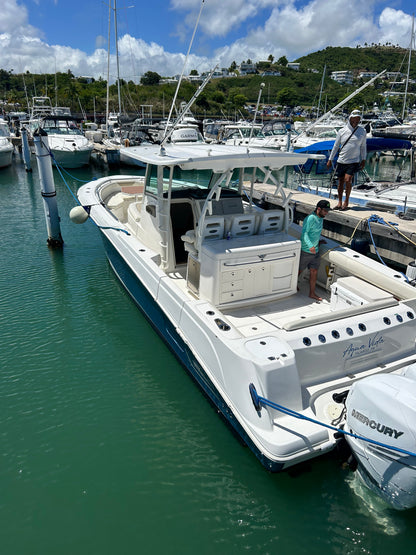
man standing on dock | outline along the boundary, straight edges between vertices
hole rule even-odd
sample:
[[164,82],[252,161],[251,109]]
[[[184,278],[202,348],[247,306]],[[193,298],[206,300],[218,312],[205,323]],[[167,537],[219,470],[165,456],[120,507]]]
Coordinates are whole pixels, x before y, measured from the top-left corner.
[[[347,210],[352,186],[353,175],[364,168],[367,154],[366,145],[366,132],[364,128],[360,126],[361,116],[359,110],[353,110],[350,115],[348,123],[338,131],[336,139],[327,163],[328,168],[332,168],[334,158],[338,153],[338,159],[335,168],[335,173],[338,178],[338,204],[333,208],[336,210]],[[345,183],[345,201],[342,202],[344,187]]]
[[323,226],[323,220],[330,209],[330,204],[328,200],[321,199],[317,204],[314,212],[306,217],[303,222],[301,238],[301,252],[299,268],[299,276],[307,267],[310,271],[309,282],[309,297],[318,301],[323,299],[317,295],[315,291],[318,270],[320,262],[319,244],[327,242],[321,239],[321,234]]

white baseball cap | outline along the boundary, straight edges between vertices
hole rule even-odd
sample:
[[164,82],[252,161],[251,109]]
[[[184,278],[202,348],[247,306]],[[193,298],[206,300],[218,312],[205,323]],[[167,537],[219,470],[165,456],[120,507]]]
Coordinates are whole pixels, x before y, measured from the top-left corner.
[[352,118],[359,117],[361,120],[361,114],[359,110],[353,110],[350,115],[349,117]]

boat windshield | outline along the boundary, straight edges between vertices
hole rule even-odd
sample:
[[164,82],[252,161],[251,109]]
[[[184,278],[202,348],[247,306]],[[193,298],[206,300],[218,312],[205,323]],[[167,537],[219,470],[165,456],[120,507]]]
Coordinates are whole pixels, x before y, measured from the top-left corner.
[[[181,191],[198,196],[204,196],[204,191],[209,191],[215,184],[219,176],[209,169],[205,170],[183,170],[178,166],[174,166],[172,178],[172,192]],[[157,166],[153,165],[149,165],[147,171],[145,188],[147,193],[157,195]],[[227,185],[227,189],[238,190],[240,170],[235,168],[231,179]],[[167,193],[169,189],[170,177],[170,167],[166,166],[163,169],[163,192]],[[223,180],[225,181],[226,177],[224,173]]]
[[74,123],[65,121],[49,120],[45,119],[43,124],[43,128],[46,132],[50,134],[71,135],[82,135],[81,131],[78,129]]
[[242,138],[247,139],[255,137],[260,138],[264,137],[261,129],[254,127],[253,129],[250,127],[240,127],[234,128],[227,129],[224,136],[224,140],[235,139],[240,139]]

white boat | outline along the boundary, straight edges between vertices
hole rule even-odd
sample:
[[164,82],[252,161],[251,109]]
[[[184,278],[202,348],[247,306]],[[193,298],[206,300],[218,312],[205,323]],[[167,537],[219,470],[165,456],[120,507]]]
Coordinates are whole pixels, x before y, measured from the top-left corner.
[[227,145],[249,145],[255,148],[261,148],[264,144],[267,141],[262,133],[262,124],[243,121],[239,121],[234,123],[224,125],[218,138],[218,142]]
[[93,143],[85,137],[81,131],[77,126],[74,118],[66,115],[50,115],[41,119],[40,126],[48,135],[48,144],[53,156],[53,162],[64,168],[79,168],[89,164],[91,153],[93,149]]
[[[205,141],[197,126],[192,124],[184,124],[177,124],[171,133],[168,144],[173,144],[192,145],[205,143]],[[151,144],[150,141],[145,141],[138,145],[129,146],[129,141],[126,141],[125,144],[120,146],[120,162],[130,166],[145,167],[145,164],[142,159],[142,149]],[[160,133],[152,133],[150,129],[148,130],[149,134],[153,134],[153,138],[162,143],[165,131],[165,127],[159,129]]]
[[327,120],[322,120],[316,124],[312,123],[309,127],[302,131],[297,136],[293,137],[291,143],[292,147],[296,149],[308,147],[309,146],[322,141],[335,140],[338,130],[345,126],[345,119],[329,117]]
[[[286,152],[214,145],[187,145],[143,146],[140,157],[146,165],[145,177],[107,176],[82,186],[77,193],[81,205],[71,211],[71,218],[79,223],[90,216],[101,232],[110,266],[140,308],[223,416],[269,471],[280,471],[334,449],[338,441],[339,429],[350,419],[343,433],[357,432],[354,414],[364,414],[368,421],[357,441],[364,442],[366,432],[376,435],[381,445],[355,448],[362,473],[371,474],[372,456],[386,467],[380,478],[394,486],[394,495],[384,496],[399,509],[416,505],[416,456],[398,454],[397,448],[415,454],[416,404],[415,340],[416,328],[416,289],[407,283],[404,276],[356,252],[329,241],[323,251],[318,276],[320,303],[309,298],[307,279],[297,280],[300,254],[300,228],[292,223],[292,206],[274,172],[284,166],[302,163],[306,156]],[[345,408],[346,391],[364,386],[369,401],[376,399],[371,380],[378,376],[393,384],[385,389],[382,406],[370,411],[362,398]],[[264,210],[254,204],[251,196],[257,179],[274,186],[281,204],[272,210]],[[412,401],[402,412],[399,381]],[[402,496],[400,477],[403,468],[413,481],[407,480]],[[374,429],[373,421],[384,424]],[[398,436],[388,430],[401,430]]]
[[0,168],[6,167],[12,165],[12,159],[14,147],[11,141],[10,130],[8,125],[6,121],[0,119]]
[[91,153],[93,149],[93,143],[85,137],[81,131],[77,126],[76,121],[70,114],[70,108],[66,107],[52,107],[50,97],[33,97],[30,118],[28,124],[28,131],[31,136],[38,128],[42,128],[47,133],[49,148],[53,157],[53,162],[64,168],[78,168],[89,164]]

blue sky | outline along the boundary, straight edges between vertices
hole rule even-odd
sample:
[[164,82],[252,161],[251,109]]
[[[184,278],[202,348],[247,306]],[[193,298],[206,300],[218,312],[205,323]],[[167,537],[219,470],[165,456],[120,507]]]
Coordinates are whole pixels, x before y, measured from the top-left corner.
[[[182,2],[171,2],[167,0],[117,0],[117,19],[119,36],[128,33],[141,38],[149,43],[154,42],[163,46],[167,50],[173,52],[186,52],[188,48],[196,20],[202,5],[202,0],[190,0]],[[51,44],[65,44],[92,53],[95,48],[95,38],[98,33],[107,37],[108,27],[108,3],[101,0],[27,0],[19,2],[28,7],[30,23],[44,32],[47,42]],[[237,22],[223,34],[216,33],[214,29],[204,28],[206,20],[205,14],[212,6],[218,8],[218,0],[205,0],[201,14],[199,30],[196,35],[193,52],[208,56],[210,51],[233,42],[250,30],[262,25],[272,11],[272,6],[278,2],[265,2],[265,7],[261,7],[262,2],[256,2],[256,10],[248,19]],[[239,1],[235,5],[243,3]]]
[[[348,46],[376,42],[390,42],[407,47],[410,41],[411,15],[414,8],[408,0],[301,0],[138,0],[117,0],[119,45],[121,77],[138,81],[143,73],[149,70],[155,71],[164,76],[170,76],[181,72],[197,17],[203,5],[201,16],[188,64],[188,70],[205,71],[218,63],[221,67],[228,67],[232,61],[240,62],[249,58],[255,60],[266,59],[270,53],[276,58],[284,55],[290,60],[329,46]],[[106,76],[106,59],[108,20],[108,4],[100,0],[0,0],[0,68],[16,71],[49,72],[70,70],[76,75]]]

